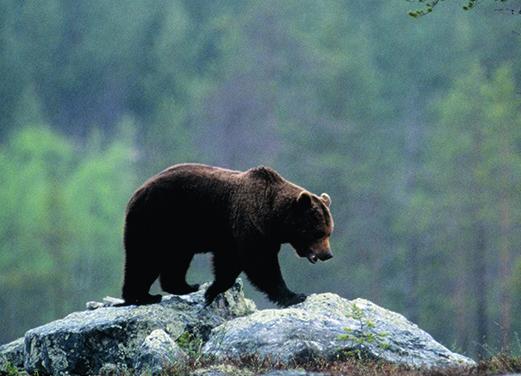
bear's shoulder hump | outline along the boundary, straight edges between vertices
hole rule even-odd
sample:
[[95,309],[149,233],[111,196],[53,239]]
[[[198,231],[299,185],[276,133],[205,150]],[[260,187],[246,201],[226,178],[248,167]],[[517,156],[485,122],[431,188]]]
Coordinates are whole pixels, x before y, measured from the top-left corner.
[[259,166],[250,169],[247,171],[249,175],[253,177],[258,179],[262,179],[268,182],[276,183],[277,182],[283,182],[284,180],[280,174],[273,169],[269,167],[263,166]]

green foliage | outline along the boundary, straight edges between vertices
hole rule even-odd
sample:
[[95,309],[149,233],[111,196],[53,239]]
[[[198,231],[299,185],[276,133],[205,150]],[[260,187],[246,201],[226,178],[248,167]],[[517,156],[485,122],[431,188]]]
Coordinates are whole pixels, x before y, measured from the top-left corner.
[[[445,0],[406,0],[412,2],[417,2],[423,5],[423,7],[418,9],[408,11],[409,16],[415,18],[423,16],[432,12],[434,8],[441,2]],[[477,4],[477,0],[464,0],[463,6],[462,4],[462,9],[466,11],[471,10]],[[496,2],[498,1],[505,2],[509,0],[495,0]]]
[[8,362],[4,364],[3,365],[2,373],[6,375],[7,376],[16,376],[21,374],[15,365],[10,362]]
[[201,350],[203,343],[202,339],[187,331],[181,334],[176,340],[176,342],[180,348],[184,350],[190,358],[196,361],[198,360],[201,354]]
[[424,4],[424,8],[409,11],[409,16],[416,18],[416,17],[423,16],[427,14],[432,12],[433,8],[441,1],[439,0],[426,1],[424,0],[418,0],[418,2]]
[[[483,286],[502,293],[494,298],[500,302],[488,311],[502,317],[506,313],[497,308],[504,305],[510,290],[509,281],[511,271],[511,249],[519,240],[517,234],[512,233],[512,224],[519,220],[519,205],[517,198],[521,181],[519,153],[521,117],[518,110],[519,103],[516,98],[514,80],[511,67],[507,64],[499,67],[488,77],[480,66],[475,65],[470,68],[466,75],[456,80],[454,86],[438,104],[439,122],[432,135],[431,148],[428,153],[430,184],[440,204],[436,217],[441,218],[450,215],[450,222],[437,224],[446,238],[438,237],[445,256],[454,255],[459,258],[450,268],[458,284],[463,284],[463,280],[468,278],[473,281],[470,286],[458,285],[469,294],[467,300],[454,302],[457,310],[468,309],[469,306],[478,311],[485,298],[483,294]],[[495,280],[486,280],[479,265],[496,263],[499,256],[502,278]],[[456,265],[470,265],[467,274],[463,274]],[[473,326],[466,329],[476,333],[487,329]],[[479,243],[480,238],[488,239],[487,244]],[[472,250],[464,253],[460,249]]]
[[[72,142],[43,126],[36,126],[14,133],[7,144],[0,149],[0,168],[3,178],[0,183],[0,199],[4,204],[0,216],[0,296],[10,300],[9,307],[0,313],[8,331],[19,326],[28,328],[33,325],[34,316],[39,317],[38,321],[47,320],[83,306],[85,301],[100,295],[117,291],[122,258],[120,249],[122,221],[122,213],[132,185],[133,173],[128,159],[129,151],[129,140],[120,140],[102,148],[99,140],[94,140],[79,154]],[[35,304],[39,306],[40,310],[34,311]]]
[[382,350],[387,350],[390,346],[386,339],[388,333],[380,331],[376,331],[376,324],[365,315],[362,309],[355,304],[353,304],[350,312],[347,313],[346,316],[358,322],[358,328],[354,330],[348,327],[344,328],[345,334],[339,335],[338,339],[349,342],[352,348],[346,352],[346,356],[353,356],[359,359],[364,359],[364,348],[370,345],[376,345],[376,347]]

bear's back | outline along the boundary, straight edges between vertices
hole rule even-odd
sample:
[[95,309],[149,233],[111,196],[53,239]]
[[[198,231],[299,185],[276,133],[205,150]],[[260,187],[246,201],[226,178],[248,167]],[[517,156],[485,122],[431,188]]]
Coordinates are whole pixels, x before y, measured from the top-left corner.
[[218,235],[229,235],[231,212],[233,208],[233,195],[241,188],[241,172],[199,164],[179,164],[168,168],[149,179],[135,193],[129,203],[128,212],[135,212],[140,205],[150,220],[150,224],[157,228],[174,228],[188,236],[207,237],[214,238]]

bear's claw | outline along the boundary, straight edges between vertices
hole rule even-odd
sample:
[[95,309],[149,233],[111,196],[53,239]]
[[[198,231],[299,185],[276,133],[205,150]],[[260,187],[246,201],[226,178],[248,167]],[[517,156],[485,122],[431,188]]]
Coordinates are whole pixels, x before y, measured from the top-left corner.
[[155,304],[161,302],[162,298],[162,295],[153,295],[147,294],[149,295],[139,298],[127,299],[122,303],[116,304],[112,306],[117,307],[133,305],[142,305]]
[[306,300],[307,296],[304,294],[293,294],[293,295],[278,301],[277,304],[282,307],[287,307],[304,302]]
[[187,284],[184,286],[179,287],[171,288],[173,287],[163,288],[163,292],[164,291],[170,294],[177,295],[183,295],[191,293],[198,291],[200,286],[199,284],[195,284],[191,285],[192,284]]

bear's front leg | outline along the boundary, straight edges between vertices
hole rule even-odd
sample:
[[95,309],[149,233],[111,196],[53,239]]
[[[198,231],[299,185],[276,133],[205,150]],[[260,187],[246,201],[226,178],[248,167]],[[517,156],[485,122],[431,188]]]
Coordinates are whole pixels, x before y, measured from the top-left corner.
[[206,305],[210,305],[218,294],[226,291],[234,284],[241,271],[237,258],[230,252],[222,251],[220,252],[214,252],[213,258],[214,280],[205,293],[205,299]]
[[245,257],[244,262],[244,271],[249,279],[260,291],[264,292],[271,301],[283,307],[286,307],[303,302],[307,295],[295,293],[288,289],[280,271],[280,266],[278,260],[278,256],[276,252],[268,252],[264,251],[255,253],[255,255],[250,257]]

